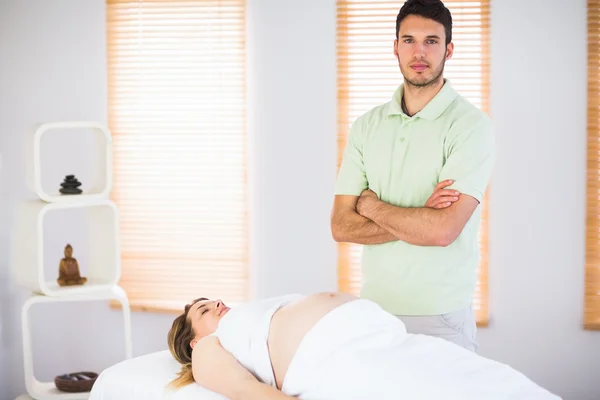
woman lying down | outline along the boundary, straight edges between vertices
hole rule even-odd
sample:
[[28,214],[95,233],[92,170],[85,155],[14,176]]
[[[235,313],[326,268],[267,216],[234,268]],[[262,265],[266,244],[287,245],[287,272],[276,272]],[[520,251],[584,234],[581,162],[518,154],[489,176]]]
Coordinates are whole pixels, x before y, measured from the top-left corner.
[[463,348],[442,339],[422,335],[408,334],[402,322],[373,302],[343,293],[323,293],[308,296],[292,295],[245,303],[230,309],[221,302],[199,299],[186,306],[183,314],[176,318],[168,336],[170,352],[182,365],[180,376],[172,383],[175,388],[194,382],[231,400],[279,400],[296,398],[312,400],[384,399],[442,399],[446,400],[493,399],[559,399],[510,367],[477,355]]

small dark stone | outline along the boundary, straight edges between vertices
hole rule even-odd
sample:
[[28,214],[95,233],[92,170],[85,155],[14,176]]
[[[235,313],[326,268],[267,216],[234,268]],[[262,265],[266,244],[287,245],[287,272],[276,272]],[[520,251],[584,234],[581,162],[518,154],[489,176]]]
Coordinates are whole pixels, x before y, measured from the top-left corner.
[[64,182],[60,185],[64,188],[76,188],[82,185],[81,184],[80,182]]
[[77,183],[61,183],[61,187],[68,188],[76,188],[81,185]]
[[63,188],[59,190],[60,193],[68,195],[75,194],[81,194],[82,192],[82,190],[81,189],[73,188]]

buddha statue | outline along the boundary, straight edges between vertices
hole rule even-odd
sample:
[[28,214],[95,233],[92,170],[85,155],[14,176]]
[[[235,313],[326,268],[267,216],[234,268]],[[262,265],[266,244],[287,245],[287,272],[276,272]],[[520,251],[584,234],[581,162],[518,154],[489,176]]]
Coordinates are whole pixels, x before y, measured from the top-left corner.
[[76,259],[72,257],[72,246],[69,244],[67,244],[64,250],[65,257],[61,259],[59,266],[59,276],[56,282],[61,286],[65,286],[80,285],[84,284],[88,279],[80,276],[80,272],[78,263]]

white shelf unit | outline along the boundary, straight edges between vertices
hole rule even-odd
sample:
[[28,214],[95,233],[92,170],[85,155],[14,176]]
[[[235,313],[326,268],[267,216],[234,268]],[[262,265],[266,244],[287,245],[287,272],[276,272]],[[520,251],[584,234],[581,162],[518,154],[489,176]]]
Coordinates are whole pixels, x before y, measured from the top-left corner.
[[[47,202],[70,202],[75,196],[87,199],[107,199],[113,187],[113,161],[112,138],[111,132],[103,125],[95,122],[85,121],[66,121],[41,124],[30,138],[27,161],[28,181],[30,187],[39,198]],[[95,137],[97,159],[102,163],[95,169],[96,179],[91,188],[80,195],[62,195],[57,189],[52,192],[45,189],[42,183],[42,171],[46,168],[42,163],[42,140],[46,137],[52,137],[52,132],[59,132],[66,129],[92,129],[95,133]]]
[[[19,208],[16,223],[16,240],[13,256],[13,263],[18,284],[31,291],[49,296],[57,296],[72,295],[99,290],[105,290],[117,285],[121,274],[121,268],[118,211],[115,203],[107,199],[79,199],[75,196],[68,202],[49,203],[39,200],[23,202]],[[45,239],[44,234],[46,217],[54,211],[81,210],[85,211],[88,223],[87,236],[87,250],[89,254],[89,261],[86,274],[87,282],[83,285],[61,287],[55,282],[58,275],[58,259],[54,268],[55,274],[46,277],[44,247]]]
[[114,286],[107,290],[69,296],[55,297],[40,295],[32,295],[25,303],[22,310],[23,360],[25,376],[25,383],[28,393],[33,399],[40,400],[83,400],[89,398],[89,392],[77,393],[68,393],[59,391],[55,386],[54,382],[43,382],[39,381],[35,378],[33,366],[32,336],[31,334],[29,313],[34,305],[44,303],[73,302],[79,302],[103,300],[115,300],[120,303],[123,314],[124,322],[123,337],[125,348],[125,352],[124,357],[128,359],[132,357],[132,351],[130,307],[127,297],[123,289],[117,286]]
[[[132,358],[131,321],[130,305],[125,292],[118,284],[121,274],[121,252],[118,209],[110,199],[113,184],[112,177],[112,136],[107,127],[92,121],[66,121],[42,124],[28,140],[27,180],[38,199],[21,202],[16,218],[12,247],[12,267],[17,283],[32,293],[24,304],[21,315],[23,343],[24,375],[27,392],[17,400],[83,400],[89,398],[89,392],[77,393],[60,392],[52,382],[41,382],[34,376],[32,338],[30,324],[30,311],[37,303],[88,302],[94,300],[115,300],[120,303],[124,321],[123,338],[125,345],[124,359]],[[97,178],[90,189],[76,195],[64,195],[44,190],[42,183],[42,152],[44,148],[41,144],[42,139],[52,140],[58,136],[50,133],[53,129],[62,130],[74,128],[94,129],[97,146],[93,150],[99,156],[94,158],[98,163],[94,168]],[[77,251],[85,249],[88,259],[85,265],[85,276],[88,280],[82,285],[61,287],[56,283],[60,259],[49,261],[53,258],[45,250],[45,243],[54,232],[46,225],[48,217],[57,212],[65,213],[70,219],[70,213],[85,217],[86,240],[76,248],[73,257],[77,259]],[[52,262],[52,273],[46,274],[45,262]],[[75,176],[78,168],[75,164],[73,170]],[[48,246],[54,246],[50,240]]]

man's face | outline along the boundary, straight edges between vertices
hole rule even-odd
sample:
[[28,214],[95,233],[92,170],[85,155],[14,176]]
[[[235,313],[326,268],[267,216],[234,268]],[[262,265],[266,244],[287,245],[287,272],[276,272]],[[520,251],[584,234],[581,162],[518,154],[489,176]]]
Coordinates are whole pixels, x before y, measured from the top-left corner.
[[425,87],[442,79],[445,61],[451,57],[453,52],[453,44],[445,45],[445,31],[443,25],[433,20],[414,15],[409,15],[400,24],[398,35],[399,39],[394,41],[394,53],[398,61],[401,72],[408,84],[417,87]]
[[224,303],[218,300],[215,301],[205,300],[196,302],[189,310],[187,318],[190,320],[193,329],[195,333],[195,340],[198,340],[215,332],[221,319],[230,309],[224,305]]

